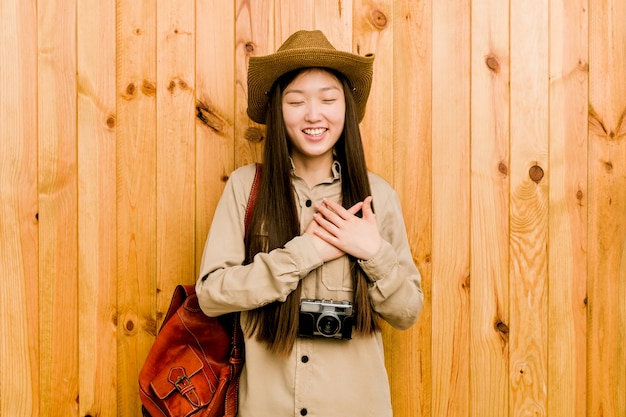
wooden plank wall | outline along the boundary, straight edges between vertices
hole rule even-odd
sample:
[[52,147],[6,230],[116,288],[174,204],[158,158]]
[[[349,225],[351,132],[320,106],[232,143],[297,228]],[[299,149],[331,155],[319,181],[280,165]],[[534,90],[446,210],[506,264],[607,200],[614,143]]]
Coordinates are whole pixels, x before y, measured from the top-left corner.
[[362,127],[370,168],[392,182],[401,197],[415,260],[422,271],[426,302],[420,321],[405,333],[383,328],[396,417],[626,416],[626,103],[626,2],[619,0],[470,0],[429,2],[420,0],[1,0],[0,11],[0,416],[139,416],[137,376],[177,283],[193,283],[213,211],[229,173],[237,167],[260,159],[264,129],[246,119],[246,67],[249,56],[271,53],[296,29],[322,29],[338,48],[376,54],[374,85]]

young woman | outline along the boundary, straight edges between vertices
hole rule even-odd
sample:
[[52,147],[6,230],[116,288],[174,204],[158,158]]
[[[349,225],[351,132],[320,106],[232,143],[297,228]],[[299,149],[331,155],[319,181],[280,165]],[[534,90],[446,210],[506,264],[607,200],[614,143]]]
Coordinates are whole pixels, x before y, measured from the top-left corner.
[[241,322],[245,337],[245,364],[240,380],[239,417],[290,416],[353,417],[385,417],[393,415],[379,324],[381,318],[397,329],[408,329],[416,320],[424,303],[420,276],[411,256],[398,196],[384,179],[367,171],[359,128],[371,86],[373,57],[337,51],[320,31],[300,31],[290,36],[275,54],[250,59],[248,72],[249,118],[267,126],[260,188],[248,231],[244,231],[244,217],[256,165],[243,166],[232,173],[217,208],[206,244],[196,290],[201,308],[210,317],[241,310]]

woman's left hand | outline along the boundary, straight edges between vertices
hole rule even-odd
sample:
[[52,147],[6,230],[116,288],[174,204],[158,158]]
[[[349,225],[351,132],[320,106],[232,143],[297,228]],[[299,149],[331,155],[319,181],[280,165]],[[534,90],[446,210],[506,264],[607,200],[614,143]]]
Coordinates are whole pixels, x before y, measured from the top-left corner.
[[381,239],[375,215],[372,210],[372,197],[368,196],[363,202],[362,213],[362,218],[350,213],[342,206],[328,199],[324,199],[321,205],[316,207],[318,211],[313,218],[321,228],[316,229],[315,235],[346,253],[363,260],[370,260],[378,251],[381,244]]

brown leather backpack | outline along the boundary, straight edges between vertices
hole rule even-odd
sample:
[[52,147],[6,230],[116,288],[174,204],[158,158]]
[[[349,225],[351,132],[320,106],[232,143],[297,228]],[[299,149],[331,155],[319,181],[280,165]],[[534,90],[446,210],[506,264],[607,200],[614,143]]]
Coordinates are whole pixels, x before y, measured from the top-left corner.
[[[193,285],[178,285],[175,290],[167,313],[154,343],[139,374],[139,391],[144,416],[159,417],[181,417],[185,416],[204,417],[233,417],[237,415],[239,377],[244,363],[243,348],[243,337],[239,321],[239,313],[226,314],[218,317],[208,317],[200,309]],[[247,230],[249,218],[255,203],[259,184],[261,164],[257,164],[257,169],[246,211],[245,221]]]

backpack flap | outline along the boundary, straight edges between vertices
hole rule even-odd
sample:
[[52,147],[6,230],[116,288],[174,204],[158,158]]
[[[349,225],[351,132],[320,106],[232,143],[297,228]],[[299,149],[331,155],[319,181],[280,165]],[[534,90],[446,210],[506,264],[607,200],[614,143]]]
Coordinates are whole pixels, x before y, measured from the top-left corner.
[[211,370],[205,369],[205,365],[198,355],[191,346],[184,346],[177,355],[173,357],[171,363],[163,367],[150,384],[152,389],[158,398],[163,401],[163,405],[169,411],[170,415],[187,416],[195,413],[200,409],[207,406],[211,400],[217,388],[215,383],[210,379]]

